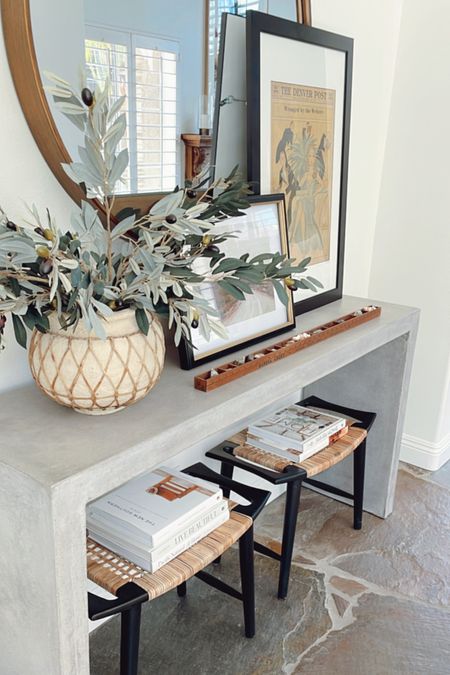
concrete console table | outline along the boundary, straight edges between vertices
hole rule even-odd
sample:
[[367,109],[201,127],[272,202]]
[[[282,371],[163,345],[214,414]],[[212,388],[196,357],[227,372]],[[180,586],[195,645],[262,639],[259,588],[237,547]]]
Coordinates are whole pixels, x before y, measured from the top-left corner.
[[[46,399],[33,385],[0,396],[0,580],[0,672],[10,675],[85,675],[89,673],[85,543],[85,504],[138,474],[196,445],[199,459],[204,450],[227,437],[263,411],[301,395],[314,394],[357,408],[377,411],[378,418],[368,440],[366,510],[385,518],[392,510],[402,427],[419,313],[416,309],[382,303],[381,317],[300,352],[207,394],[193,389],[193,372],[181,371],[172,357],[167,360],[162,379],[153,393],[137,405],[115,415],[95,418],[79,415]],[[367,299],[348,297],[298,318],[298,327],[308,329],[369,304]],[[351,467],[343,461],[327,479],[350,491]]]

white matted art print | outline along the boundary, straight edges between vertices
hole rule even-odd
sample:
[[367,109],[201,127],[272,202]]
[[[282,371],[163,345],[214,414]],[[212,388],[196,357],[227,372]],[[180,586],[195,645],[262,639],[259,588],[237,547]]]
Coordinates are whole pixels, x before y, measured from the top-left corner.
[[324,286],[315,292],[304,287],[294,293],[296,313],[304,312],[342,297],[342,289],[351,81],[352,39],[250,11],[247,20],[248,56],[250,60],[248,83],[248,119],[249,139],[248,154],[249,180],[256,184],[260,193],[280,192],[285,193],[290,251],[297,262],[310,257],[308,272]]
[[[191,339],[194,349],[184,342],[180,346],[180,361],[183,368],[190,368],[254,342],[290,329],[295,325],[292,294],[288,294],[288,305],[284,305],[279,298],[272,284],[269,280],[267,283],[251,285],[253,293],[245,296],[245,300],[239,300],[216,284],[201,284],[201,294],[218,313],[218,317],[228,334],[226,339],[212,333],[208,342],[201,334],[199,329],[191,329]],[[225,232],[234,232],[239,236],[225,240],[221,245],[221,251],[228,257],[238,258],[246,252],[252,258],[263,253],[279,253],[289,255],[285,207],[283,195],[269,195],[250,199],[251,206],[243,211],[245,215],[229,218],[215,225],[214,232],[219,235]]]

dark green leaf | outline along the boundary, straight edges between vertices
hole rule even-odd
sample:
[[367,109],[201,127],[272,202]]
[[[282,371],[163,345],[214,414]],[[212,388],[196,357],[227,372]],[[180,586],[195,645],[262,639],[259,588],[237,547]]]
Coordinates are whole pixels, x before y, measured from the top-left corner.
[[273,282],[272,282],[279,299],[284,305],[287,305],[289,299],[285,288],[283,283],[274,279]]
[[69,301],[67,306],[67,310],[70,311],[75,305],[79,292],[79,291],[76,287],[71,293],[69,299]]
[[42,332],[46,332],[50,329],[50,325],[48,317],[45,315],[39,315],[39,317],[36,321],[36,328]]
[[266,260],[272,260],[272,258],[273,254],[269,253],[264,253],[258,255],[251,259],[250,263],[256,263],[263,262]]
[[248,264],[244,263],[241,259],[229,257],[223,260],[219,265],[216,272],[228,272],[236,269],[248,267]]
[[229,280],[222,280],[217,283],[222,289],[231,295],[235,298],[239,300],[245,300],[245,294],[231,283]]
[[78,267],[72,270],[71,273],[71,283],[73,287],[78,287],[80,284],[82,276],[81,268],[78,265]]
[[27,343],[27,336],[26,329],[20,317],[14,314],[12,314],[13,325],[14,329],[15,337],[19,345],[26,349]]
[[27,327],[31,332],[35,327],[42,332],[46,332],[49,328],[49,321],[47,316],[40,314],[36,309],[36,308],[29,306],[26,314],[21,317]]
[[101,297],[103,296],[105,286],[103,282],[99,281],[97,281],[94,285],[93,292],[94,290],[94,295]]
[[21,292],[20,290],[20,286],[16,278],[11,277],[9,280],[9,284],[11,288],[12,291],[16,297],[19,297]]
[[233,279],[228,279],[233,285],[241,290],[245,293],[249,294],[253,294],[253,291],[250,285],[240,279],[232,278]]
[[27,328],[31,331],[34,329],[36,322],[35,315],[33,311],[32,312],[33,308],[29,307],[27,312],[26,314],[22,316],[22,319]]
[[89,286],[91,280],[89,271],[83,275],[82,276],[81,283],[80,281],[79,287],[83,289],[87,289]]
[[118,223],[127,218],[134,215],[134,216],[138,217],[140,214],[140,209],[136,208],[129,207],[125,207],[118,212],[115,217]]
[[149,322],[147,314],[145,310],[141,308],[135,309],[135,314],[136,322],[140,330],[144,335],[148,335],[149,327]]
[[244,279],[251,283],[261,283],[264,279],[264,268],[259,269],[255,268],[249,268],[245,269],[241,269],[237,272],[240,279]]

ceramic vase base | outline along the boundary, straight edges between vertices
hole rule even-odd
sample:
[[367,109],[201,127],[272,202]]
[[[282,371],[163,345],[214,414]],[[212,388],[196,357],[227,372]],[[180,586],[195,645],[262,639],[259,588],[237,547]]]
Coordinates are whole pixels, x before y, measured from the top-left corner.
[[76,412],[84,415],[93,416],[101,416],[108,415],[124,410],[127,406],[121,406],[116,408],[102,409],[93,410],[73,407],[72,409]]

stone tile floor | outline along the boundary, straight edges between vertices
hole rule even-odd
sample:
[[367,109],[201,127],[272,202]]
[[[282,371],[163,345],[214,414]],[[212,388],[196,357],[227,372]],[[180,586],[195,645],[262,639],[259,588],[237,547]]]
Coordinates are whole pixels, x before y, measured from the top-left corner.
[[[188,583],[188,596],[180,601],[174,592],[144,606],[141,642],[140,674],[179,675],[262,675],[289,674],[350,675],[450,675],[450,462],[438,472],[430,473],[402,463],[399,473],[394,513],[385,521],[365,513],[362,532],[351,529],[352,511],[350,507],[308,490],[303,490],[289,596],[285,602],[276,600],[277,562],[256,554],[257,602],[257,636],[251,641],[242,637],[241,604],[194,579]],[[118,672],[119,622],[116,617],[91,635],[91,675],[114,675]],[[267,506],[257,525],[258,539],[275,548],[279,546],[283,497]],[[215,573],[237,586],[239,578],[236,551],[229,551]]]

